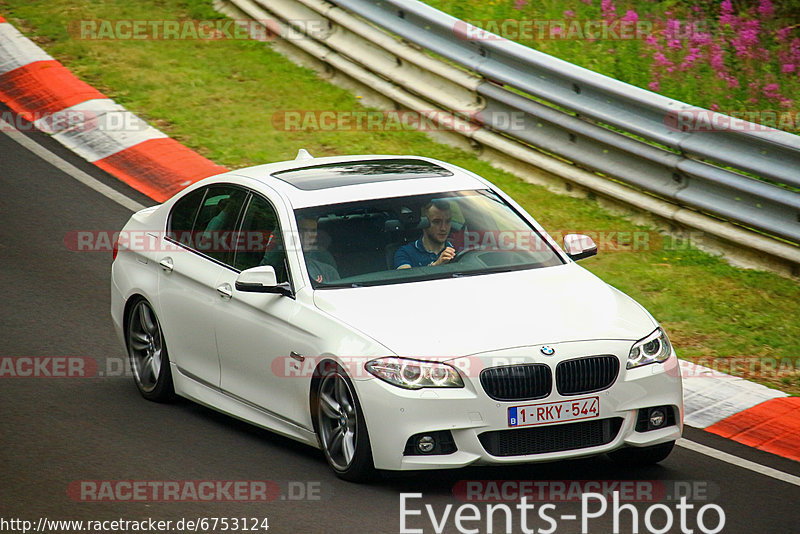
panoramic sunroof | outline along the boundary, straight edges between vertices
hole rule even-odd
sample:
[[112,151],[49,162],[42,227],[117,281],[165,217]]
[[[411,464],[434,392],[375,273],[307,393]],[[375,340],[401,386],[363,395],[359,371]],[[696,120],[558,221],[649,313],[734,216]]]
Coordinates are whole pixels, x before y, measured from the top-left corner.
[[381,159],[327,164],[275,172],[272,176],[303,190],[316,190],[358,184],[410,179],[453,176],[452,172],[436,164],[422,160],[406,159]]

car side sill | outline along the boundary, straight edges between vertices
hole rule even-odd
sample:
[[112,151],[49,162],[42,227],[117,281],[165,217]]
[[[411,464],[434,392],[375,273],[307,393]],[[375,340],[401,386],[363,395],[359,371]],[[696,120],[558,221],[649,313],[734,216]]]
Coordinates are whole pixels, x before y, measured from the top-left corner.
[[312,430],[271,411],[216,386],[171,363],[177,394],[207,407],[234,417],[241,420],[313,446],[319,448],[316,433]]

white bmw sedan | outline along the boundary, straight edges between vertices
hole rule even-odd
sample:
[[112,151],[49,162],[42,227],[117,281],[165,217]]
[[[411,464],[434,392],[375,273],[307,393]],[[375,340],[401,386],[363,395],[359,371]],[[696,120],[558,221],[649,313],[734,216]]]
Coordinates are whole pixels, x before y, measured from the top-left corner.
[[682,390],[677,358],[663,329],[641,305],[574,263],[598,251],[587,236],[567,235],[561,248],[528,213],[488,181],[454,165],[423,157],[354,156],[313,159],[303,150],[297,160],[232,171],[197,182],[163,204],[134,213],[117,240],[112,268],[112,319],[129,356],[136,385],[146,400],[164,401],[178,395],[321,449],[330,467],[343,479],[361,480],[378,470],[455,468],[469,465],[526,463],[604,454],[624,463],[650,464],[665,459],[683,430]]

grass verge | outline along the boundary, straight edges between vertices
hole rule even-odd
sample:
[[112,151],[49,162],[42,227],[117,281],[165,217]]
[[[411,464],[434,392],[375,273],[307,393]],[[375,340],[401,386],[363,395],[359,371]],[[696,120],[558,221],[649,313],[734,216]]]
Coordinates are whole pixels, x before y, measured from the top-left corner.
[[[291,159],[302,146],[317,156],[344,154],[417,154],[449,161],[482,175],[509,193],[552,232],[579,230],[602,234],[618,251],[607,250],[581,264],[642,303],[667,329],[681,357],[743,375],[794,394],[800,394],[800,356],[796,341],[800,336],[800,286],[771,273],[738,269],[690,247],[659,245],[660,237],[653,231],[603,209],[593,201],[556,195],[493,167],[470,154],[432,141],[422,133],[405,131],[283,131],[273,124],[273,116],[287,110],[319,110],[352,111],[361,109],[358,96],[320,80],[311,70],[298,67],[262,43],[240,40],[216,41],[186,40],[83,40],[74,38],[67,29],[78,20],[179,20],[220,18],[205,0],[143,0],[133,3],[123,0],[0,0],[0,13],[79,76],[170,135],[218,163],[234,167]],[[622,246],[616,238],[636,232],[649,237],[649,247]]]

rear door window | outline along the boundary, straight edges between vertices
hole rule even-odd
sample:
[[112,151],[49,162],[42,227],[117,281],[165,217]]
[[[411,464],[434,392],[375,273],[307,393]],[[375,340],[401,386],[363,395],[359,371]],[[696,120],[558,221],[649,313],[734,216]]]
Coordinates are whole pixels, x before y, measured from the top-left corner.
[[228,185],[209,187],[197,214],[193,228],[194,240],[194,249],[222,263],[230,264],[233,254],[234,238],[238,220],[248,194],[246,190],[236,186]]
[[171,211],[167,227],[167,235],[169,238],[179,242],[189,247],[194,248],[194,241],[192,234],[194,223],[202,201],[208,188],[201,188],[187,194],[176,202]]

